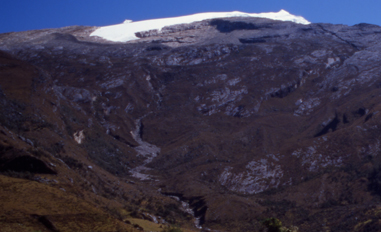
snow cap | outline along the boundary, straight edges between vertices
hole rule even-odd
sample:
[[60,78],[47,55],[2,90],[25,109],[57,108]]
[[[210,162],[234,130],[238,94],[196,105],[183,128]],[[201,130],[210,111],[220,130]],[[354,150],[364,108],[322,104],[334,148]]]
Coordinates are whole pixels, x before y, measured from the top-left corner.
[[156,19],[147,20],[135,22],[132,22],[132,20],[125,20],[122,24],[118,24],[109,26],[101,27],[94,31],[90,36],[98,36],[102,38],[110,41],[119,42],[125,42],[138,39],[140,39],[134,35],[138,32],[153,30],[157,30],[160,31],[164,27],[179,24],[187,24],[199,21],[210,19],[218,18],[241,17],[255,17],[273,19],[273,20],[288,21],[294,22],[300,24],[310,24],[310,22],[300,16],[293,15],[283,9],[278,12],[256,13],[246,13],[237,11],[229,12],[213,12],[201,13],[190,15],[177,17]]

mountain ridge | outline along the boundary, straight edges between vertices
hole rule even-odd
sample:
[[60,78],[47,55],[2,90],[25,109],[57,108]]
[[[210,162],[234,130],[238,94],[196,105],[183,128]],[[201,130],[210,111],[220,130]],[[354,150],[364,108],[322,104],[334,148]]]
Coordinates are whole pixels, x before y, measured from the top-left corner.
[[[379,180],[380,151],[379,120],[379,78],[380,26],[361,24],[353,26],[322,24],[303,25],[260,18],[222,18],[168,27],[158,31],[141,32],[138,40],[122,43],[111,42],[90,36],[96,27],[75,27],[4,34],[0,35],[0,106],[1,178],[18,177],[57,189],[86,203],[97,206],[110,217],[109,231],[134,229],[131,224],[138,218],[181,224],[184,229],[199,230],[199,226],[216,231],[258,231],[262,229],[261,221],[266,218],[277,217],[288,227],[297,226],[300,231],[319,231],[326,229],[337,231],[369,231],[379,226],[380,187]],[[70,231],[61,224],[66,218],[55,213],[54,209],[38,216],[50,222],[57,230]],[[50,230],[46,225],[33,218],[29,229]],[[12,227],[13,217],[4,215],[3,222]],[[187,213],[182,203],[189,204],[194,216]],[[86,219],[86,228],[94,228],[91,219]],[[84,218],[91,218],[91,214],[84,213]]]

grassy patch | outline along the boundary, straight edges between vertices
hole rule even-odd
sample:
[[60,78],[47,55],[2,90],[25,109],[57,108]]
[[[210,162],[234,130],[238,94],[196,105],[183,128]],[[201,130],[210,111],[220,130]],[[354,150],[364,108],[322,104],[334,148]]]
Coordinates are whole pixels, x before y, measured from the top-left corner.
[[144,229],[144,231],[153,231],[158,232],[162,231],[162,227],[165,227],[162,225],[160,225],[150,221],[142,219],[133,218],[129,218],[128,221],[133,225],[137,225]]

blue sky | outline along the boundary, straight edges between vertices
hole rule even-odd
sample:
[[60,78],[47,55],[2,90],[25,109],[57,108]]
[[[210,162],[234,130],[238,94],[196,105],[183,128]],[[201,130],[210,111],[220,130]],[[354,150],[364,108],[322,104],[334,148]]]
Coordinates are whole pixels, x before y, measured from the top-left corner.
[[311,22],[337,23],[351,25],[364,22],[374,24],[381,25],[381,0],[321,0],[317,1],[299,0],[213,0],[191,0],[187,1],[175,0],[71,0],[2,0],[0,7],[0,33],[15,31],[19,31],[48,28],[54,28],[75,25],[80,25],[101,26],[121,23],[126,19],[139,20],[177,16],[203,12],[235,11],[236,10],[249,13],[274,12],[284,9],[292,14],[302,16]]

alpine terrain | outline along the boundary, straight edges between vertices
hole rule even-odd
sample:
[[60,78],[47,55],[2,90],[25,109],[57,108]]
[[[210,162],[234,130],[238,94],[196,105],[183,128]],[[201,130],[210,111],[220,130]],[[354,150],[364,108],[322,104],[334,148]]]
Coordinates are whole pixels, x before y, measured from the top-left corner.
[[313,23],[282,10],[277,13],[248,14],[240,12],[204,13],[183,17],[132,22],[128,20],[121,24],[105,27],[79,26],[0,34],[0,231],[40,231],[222,231],[379,231],[381,218],[381,26],[361,23],[353,26]]

